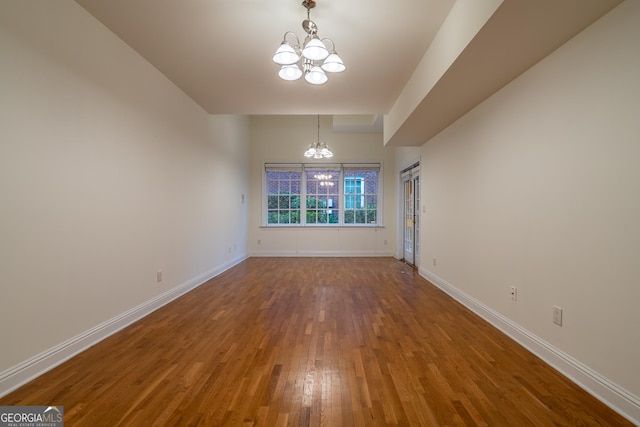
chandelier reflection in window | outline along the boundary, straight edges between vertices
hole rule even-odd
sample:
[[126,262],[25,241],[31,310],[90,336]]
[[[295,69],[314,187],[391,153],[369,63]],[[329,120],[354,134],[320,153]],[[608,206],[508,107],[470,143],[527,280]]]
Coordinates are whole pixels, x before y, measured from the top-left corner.
[[319,185],[323,187],[332,187],[336,184],[330,179],[332,179],[332,175],[328,174],[316,174],[318,175],[314,175],[314,178],[319,181]]

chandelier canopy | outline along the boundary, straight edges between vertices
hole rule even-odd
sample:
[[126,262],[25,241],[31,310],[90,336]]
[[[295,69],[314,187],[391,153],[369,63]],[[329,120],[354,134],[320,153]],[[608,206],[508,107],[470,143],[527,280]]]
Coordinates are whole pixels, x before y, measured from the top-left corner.
[[320,127],[319,114],[317,117],[317,140],[309,145],[308,149],[304,152],[304,156],[308,158],[320,159],[325,158],[331,158],[334,154],[324,142],[320,142],[319,134],[320,132]]
[[[327,38],[320,39],[317,33],[318,27],[310,18],[310,10],[316,6],[315,0],[305,0],[301,3],[307,10],[307,18],[302,22],[302,26],[307,34],[302,45],[295,33],[288,31],[284,34],[283,40],[273,57],[273,61],[281,66],[278,74],[281,79],[291,81],[300,79],[304,75],[305,81],[314,85],[321,85],[328,81],[327,73],[338,73],[344,71],[346,67],[336,51],[333,41]],[[331,44],[329,50],[327,43]],[[288,36],[290,41],[286,40]]]

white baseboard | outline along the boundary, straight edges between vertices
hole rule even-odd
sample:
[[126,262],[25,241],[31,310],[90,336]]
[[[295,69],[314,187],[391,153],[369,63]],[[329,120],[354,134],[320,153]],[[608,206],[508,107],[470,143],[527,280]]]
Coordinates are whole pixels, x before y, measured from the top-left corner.
[[106,338],[172,301],[248,258],[246,254],[227,262],[137,306],[86,331],[65,341],[10,368],[0,373],[0,397],[4,396]]
[[390,251],[386,252],[374,251],[251,251],[249,256],[256,257],[395,257],[394,253]]
[[582,388],[633,423],[640,426],[640,398],[624,389],[562,351],[486,305],[422,267],[419,270],[420,275],[488,322],[500,330],[560,372]]

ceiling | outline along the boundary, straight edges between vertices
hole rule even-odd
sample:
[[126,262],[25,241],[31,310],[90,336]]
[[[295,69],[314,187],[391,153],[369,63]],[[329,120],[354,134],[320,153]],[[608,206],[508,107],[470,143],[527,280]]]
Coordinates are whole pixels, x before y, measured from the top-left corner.
[[332,38],[348,69],[343,73],[331,75],[328,83],[319,87],[310,85],[303,81],[285,82],[277,76],[279,67],[271,60],[286,31],[294,31],[300,39],[305,33],[301,25],[306,16],[306,8],[298,0],[76,0],[81,5],[170,79],[208,112],[213,114],[383,114],[389,110],[429,45],[455,0],[411,0],[390,2],[386,0],[352,1],[338,0],[317,0],[317,6],[311,10],[310,17],[318,26],[318,36]]
[[[319,37],[332,39],[347,68],[343,73],[329,75],[329,82],[321,86],[312,86],[303,81],[285,82],[277,77],[278,67],[271,59],[286,31],[294,31],[300,39],[305,34],[300,23],[306,18],[306,10],[299,0],[75,0],[83,7],[165,75],[210,114],[329,114],[355,117],[354,128],[363,129],[363,117],[370,116],[371,129],[380,128],[381,120],[376,116],[392,114],[398,99],[413,95],[402,94],[416,77],[415,73],[449,16],[480,3],[496,3],[495,12],[478,31],[431,87],[421,87],[410,109],[396,114],[392,134],[384,138],[398,145],[418,145],[452,122],[619,3],[621,0],[439,0],[368,1],[319,0],[310,17],[317,24]],[[422,115],[436,111],[441,116],[430,125]],[[479,73],[483,77],[477,81],[469,77]],[[518,57],[517,64],[510,64],[516,51]],[[350,129],[343,119],[342,130]],[[439,107],[446,104],[445,114]],[[456,38],[455,32],[445,38]]]

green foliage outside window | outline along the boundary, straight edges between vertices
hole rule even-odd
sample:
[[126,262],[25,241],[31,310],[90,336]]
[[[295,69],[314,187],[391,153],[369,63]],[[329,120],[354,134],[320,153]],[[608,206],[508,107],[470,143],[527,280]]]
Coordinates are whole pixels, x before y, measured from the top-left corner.
[[324,197],[312,197],[308,196],[306,199],[306,224],[339,224],[338,210],[328,206],[327,199]]
[[273,195],[268,196],[267,204],[268,210],[268,224],[300,224],[300,196],[287,193],[283,194]]

